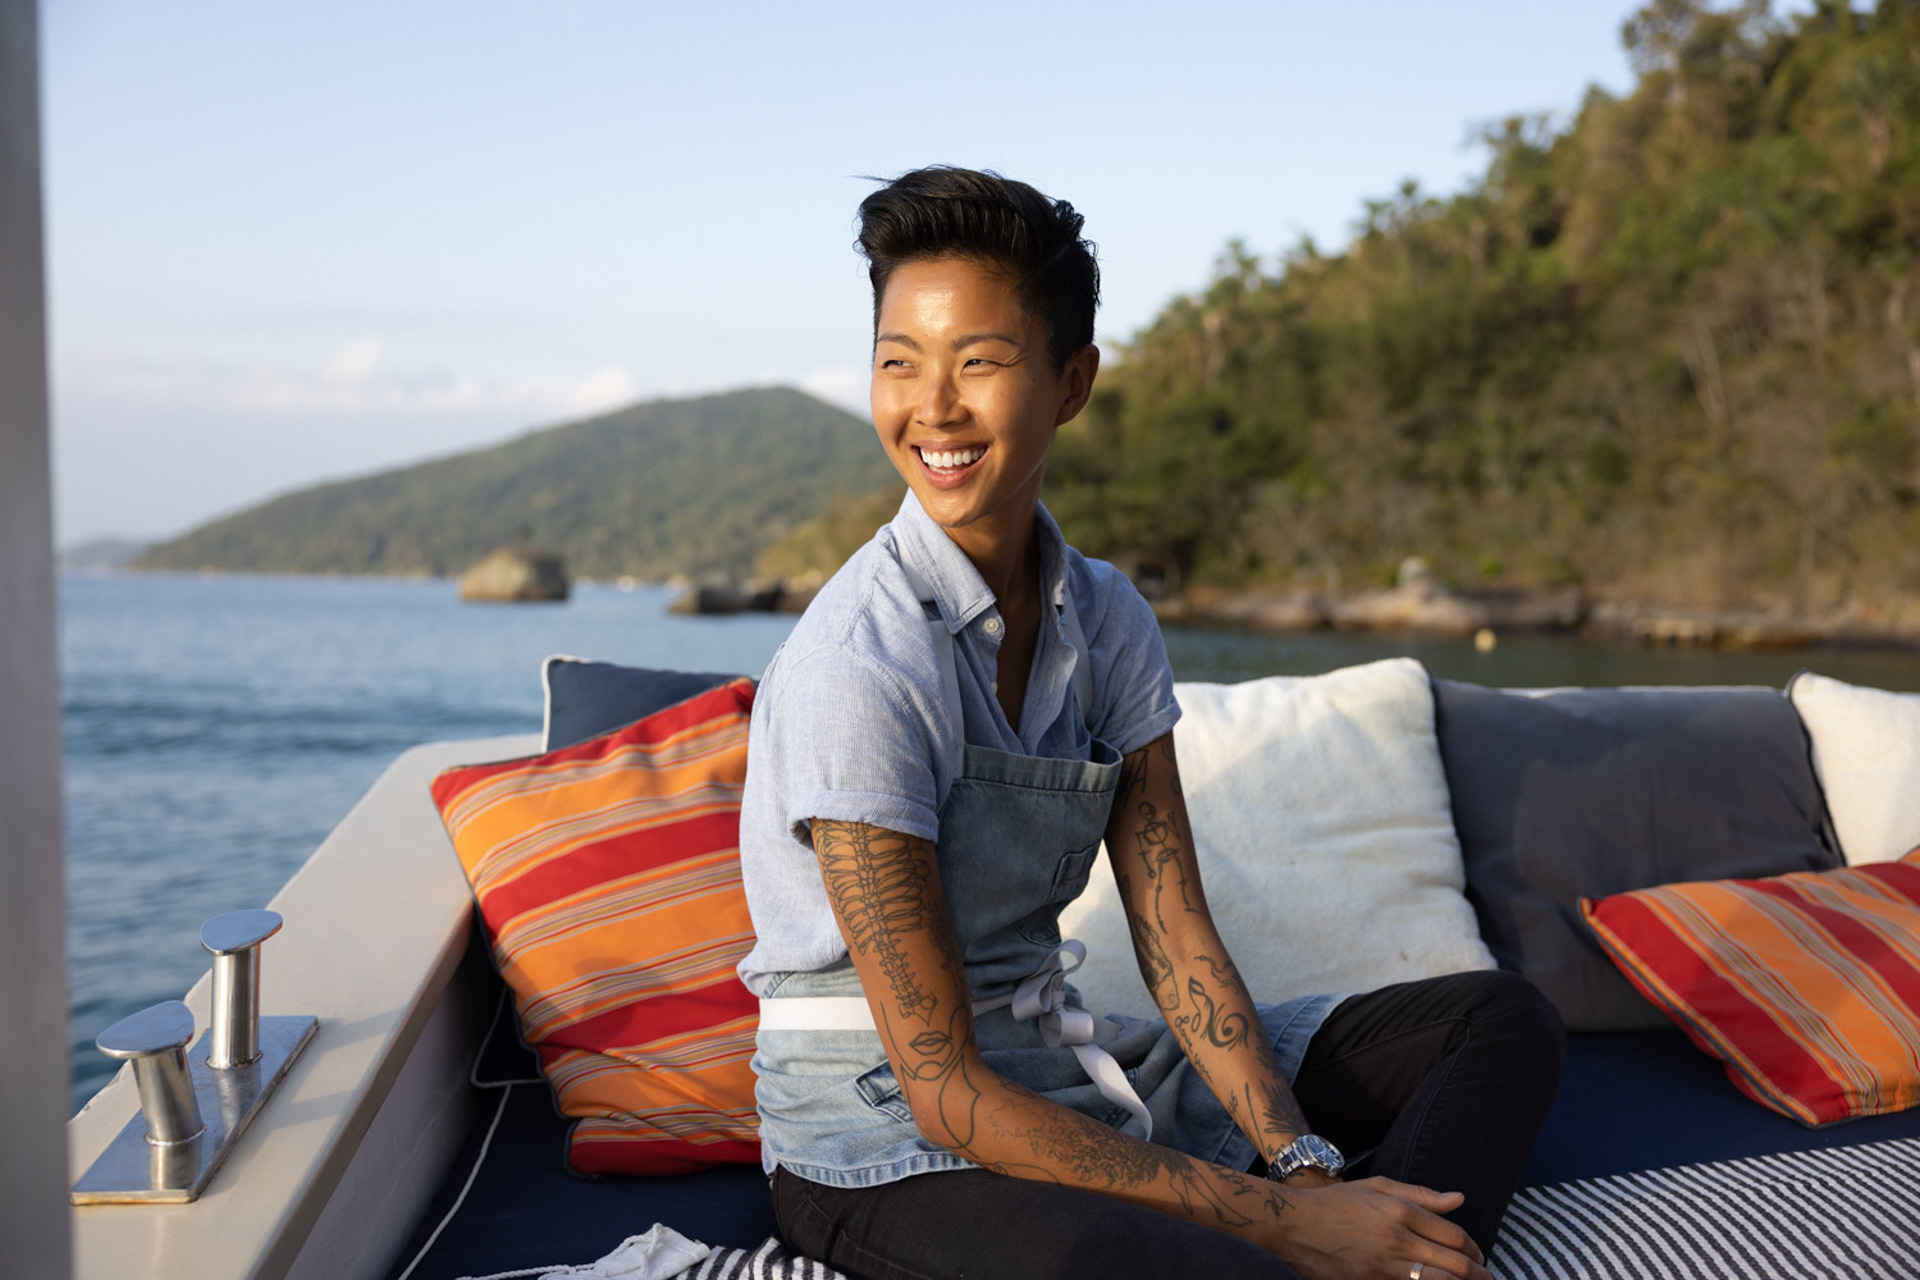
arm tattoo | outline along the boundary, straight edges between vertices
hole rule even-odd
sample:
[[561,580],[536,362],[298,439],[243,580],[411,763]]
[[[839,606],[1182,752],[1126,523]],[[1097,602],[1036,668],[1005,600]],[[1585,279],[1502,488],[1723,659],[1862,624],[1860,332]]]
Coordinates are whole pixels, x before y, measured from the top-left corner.
[[1131,881],[1129,875],[1117,875],[1117,882],[1142,975],[1157,1005],[1169,1012],[1178,1004],[1174,996],[1173,967],[1158,930],[1146,916],[1133,908],[1130,895]]
[[1192,1012],[1178,1019],[1180,1029],[1189,1038],[1204,1037],[1211,1044],[1224,1050],[1236,1050],[1248,1044],[1250,1031],[1248,1021],[1244,1016],[1222,1009],[1198,978],[1189,978],[1188,993]]
[[1307,1122],[1291,1092],[1272,1080],[1259,1082],[1263,1095],[1260,1111],[1262,1118],[1262,1131],[1283,1143],[1309,1131]]
[[[1251,1225],[1250,1211],[1274,1215],[1293,1206],[1272,1185],[1226,1170],[1215,1170],[1217,1179],[1227,1184],[1225,1192],[1209,1185],[1198,1162],[1177,1152],[1108,1131],[1084,1131],[1077,1126],[1049,1124],[1037,1115],[1027,1124],[1008,1123],[1028,1117],[1010,1112],[1003,1120],[995,1118],[996,1128],[1031,1145],[1037,1152],[1058,1162],[1081,1179],[1105,1184],[1122,1193],[1165,1180],[1189,1218],[1231,1229]],[[1020,1169],[990,1164],[997,1172],[1020,1174]]]
[[928,928],[927,895],[932,872],[924,860],[913,856],[906,836],[864,824],[815,820],[816,849],[827,891],[840,915],[853,946],[873,954],[889,981],[901,1017],[927,1020],[937,1001],[921,984],[904,951],[898,934]]

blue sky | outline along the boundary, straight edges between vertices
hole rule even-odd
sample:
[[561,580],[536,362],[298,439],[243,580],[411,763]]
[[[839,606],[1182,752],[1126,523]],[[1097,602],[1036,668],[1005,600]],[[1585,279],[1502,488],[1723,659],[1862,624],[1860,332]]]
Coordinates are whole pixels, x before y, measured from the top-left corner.
[[864,405],[869,303],[850,225],[867,176],[938,161],[996,168],[1075,202],[1100,248],[1106,283],[1101,342],[1125,341],[1172,296],[1200,287],[1230,237],[1270,256],[1309,233],[1325,247],[1344,245],[1365,197],[1389,195],[1406,176],[1444,194],[1481,166],[1472,129],[1514,112],[1572,112],[1592,82],[1619,93],[1632,81],[1617,35],[1632,0],[1418,2],[888,5],[451,0],[172,0],[43,0],[43,88],[58,537],[63,545],[102,535],[165,536],[289,489],[457,451],[640,398],[778,382]]

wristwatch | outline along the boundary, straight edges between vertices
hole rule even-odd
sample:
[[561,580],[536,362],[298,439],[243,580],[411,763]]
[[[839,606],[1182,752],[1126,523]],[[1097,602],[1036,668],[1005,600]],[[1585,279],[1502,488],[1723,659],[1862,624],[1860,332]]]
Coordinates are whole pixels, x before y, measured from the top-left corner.
[[1332,1143],[1316,1134],[1308,1133],[1298,1137],[1278,1154],[1268,1167],[1265,1178],[1277,1182],[1284,1182],[1287,1178],[1305,1168],[1315,1168],[1333,1177],[1339,1177],[1346,1165],[1345,1157]]

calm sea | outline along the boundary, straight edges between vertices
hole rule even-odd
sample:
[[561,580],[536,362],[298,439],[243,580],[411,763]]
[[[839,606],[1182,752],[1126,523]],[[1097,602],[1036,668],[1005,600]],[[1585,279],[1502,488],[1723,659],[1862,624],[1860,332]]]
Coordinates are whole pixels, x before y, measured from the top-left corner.
[[[60,580],[69,914],[70,1031],[76,1107],[112,1073],[91,1042],[111,1022],[150,1003],[180,996],[208,966],[197,929],[211,915],[264,904],[401,749],[422,741],[540,730],[540,661],[554,652],[636,665],[759,673],[793,624],[789,617],[688,618],[666,613],[667,591],[582,584],[566,605],[463,606],[449,581],[73,574]],[[1801,664],[1855,682],[1920,691],[1920,655],[1847,653],[1805,655],[1660,653],[1544,640],[1508,641],[1486,656],[1463,644],[1327,635],[1279,636],[1169,628],[1167,642],[1179,679],[1229,681],[1270,674],[1308,674],[1406,652],[1442,676],[1505,685],[1716,683],[1782,684]]]

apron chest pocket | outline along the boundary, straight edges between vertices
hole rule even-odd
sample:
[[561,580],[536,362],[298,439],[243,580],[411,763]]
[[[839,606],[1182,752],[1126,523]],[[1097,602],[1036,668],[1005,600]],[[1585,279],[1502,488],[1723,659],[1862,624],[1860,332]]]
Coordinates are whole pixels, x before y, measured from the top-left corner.
[[1079,851],[1063,856],[1057,865],[1052,886],[1047,899],[1049,905],[1064,904],[1078,897],[1087,885],[1094,860],[1101,846],[1097,843]]

